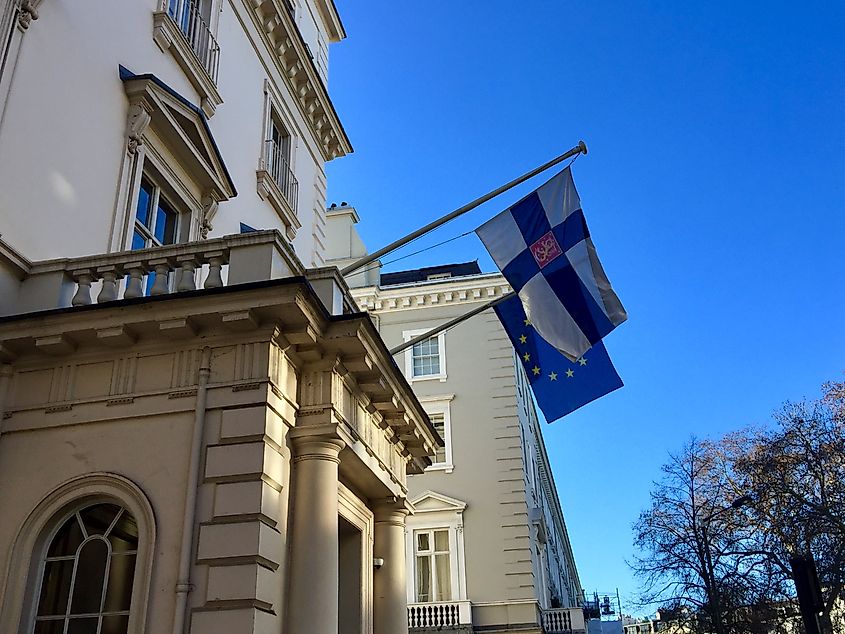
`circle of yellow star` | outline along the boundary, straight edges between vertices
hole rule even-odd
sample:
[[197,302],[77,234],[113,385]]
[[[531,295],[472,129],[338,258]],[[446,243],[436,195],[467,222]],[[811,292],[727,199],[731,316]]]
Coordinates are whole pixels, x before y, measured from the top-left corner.
[[569,368],[566,372],[567,379],[568,378],[572,378],[574,375],[574,371],[570,369]]
[[538,366],[534,366],[532,369],[533,375],[539,375],[541,370],[540,369]]
[[523,334],[519,338],[521,344],[525,344],[527,341],[527,336]]
[[557,373],[553,372],[552,372],[548,375],[551,381],[556,381],[557,379]]
[[526,362],[530,360],[530,353],[527,352],[523,354],[523,358]]
[[584,357],[578,359],[578,363],[582,366],[586,366],[587,365],[587,361]]

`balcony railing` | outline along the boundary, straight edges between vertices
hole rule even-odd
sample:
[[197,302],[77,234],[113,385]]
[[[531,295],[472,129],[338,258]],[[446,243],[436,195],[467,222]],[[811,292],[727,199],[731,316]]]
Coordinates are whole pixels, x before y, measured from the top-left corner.
[[31,262],[19,256],[14,261],[15,265],[10,269],[8,255],[17,255],[0,237],[0,287],[4,281],[4,273],[20,280],[17,292],[0,298],[0,316],[10,315],[136,298],[146,295],[160,295],[306,275],[331,314],[341,314],[353,308],[336,298],[338,282],[330,274],[337,269],[304,270],[288,241],[275,229],[137,250],[80,257]]
[[285,146],[271,139],[265,142],[265,154],[264,158],[266,170],[280,190],[292,213],[296,216],[298,195],[298,182],[290,167]]
[[167,12],[173,19],[188,42],[194,53],[213,82],[217,82],[220,48],[209,27],[202,15],[200,9],[203,4],[201,0],[168,0]]
[[433,628],[454,627],[471,624],[471,605],[469,601],[456,601],[452,602],[422,603],[408,604],[408,622],[409,628]]
[[558,608],[556,609],[542,610],[542,622],[545,634],[568,634],[573,632],[584,631],[586,629],[583,612],[580,608]]

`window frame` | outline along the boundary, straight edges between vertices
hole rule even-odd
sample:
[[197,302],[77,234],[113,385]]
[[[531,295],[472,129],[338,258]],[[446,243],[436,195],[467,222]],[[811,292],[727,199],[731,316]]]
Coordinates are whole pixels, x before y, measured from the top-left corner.
[[463,513],[466,508],[466,502],[432,491],[425,491],[410,501],[416,509],[414,514],[407,517],[405,536],[407,570],[406,598],[408,604],[417,604],[415,542],[417,531],[434,530],[449,530],[450,557],[451,597],[449,603],[467,602],[466,572]]
[[[40,558],[37,581],[33,601],[36,613],[32,620],[30,632],[34,632],[39,622],[60,621],[64,623],[70,618],[79,616],[70,614],[71,605],[78,578],[77,573],[80,552],[85,545],[94,540],[106,541],[109,562],[109,566],[106,571],[101,598],[101,609],[106,596],[106,590],[111,572],[111,561],[114,556],[111,545],[106,538],[125,512],[135,519],[130,510],[122,504],[112,500],[83,499],[77,504],[70,506],[64,513],[54,517],[54,525],[47,538]],[[47,564],[53,561],[70,560],[66,557],[49,556],[49,550],[58,534],[70,518],[76,516],[77,521],[84,523],[79,514],[86,510],[103,503],[119,506],[118,513],[102,536],[92,534],[86,535],[73,556],[73,571],[68,589],[67,605],[64,617],[60,619],[52,618],[44,618],[37,615]],[[110,616],[126,616],[131,618],[134,598],[133,593],[128,609],[107,613],[102,609],[95,614],[91,613],[86,615],[100,619]],[[132,575],[133,592],[136,579],[138,547],[134,550],[121,552],[117,556],[135,555],[136,559]]]
[[455,398],[455,394],[438,396],[418,398],[429,416],[438,414],[443,415],[444,421],[444,429],[443,438],[445,445],[445,462],[434,462],[424,471],[443,471],[451,474],[454,470],[452,438],[451,411],[451,401]]
[[120,505],[128,510],[135,519],[138,529],[138,545],[127,634],[141,634],[145,632],[154,555],[156,551],[156,523],[151,504],[141,489],[132,481],[118,474],[102,472],[78,477],[67,481],[45,495],[21,524],[12,547],[0,618],[0,631],[18,634],[30,634],[34,630],[38,596],[36,590],[40,590],[40,563],[45,557],[50,542],[71,509],[103,502]]
[[[173,196],[169,194],[168,188],[161,186],[159,178],[156,173],[148,169],[142,169],[142,175],[137,187],[135,197],[135,215],[133,225],[133,233],[130,239],[129,247],[134,250],[133,244],[135,230],[145,239],[145,245],[137,248],[150,248],[183,242],[182,233],[186,216],[190,225],[190,212],[183,210],[179,204],[173,202]],[[155,235],[157,227],[157,213],[159,201],[163,198],[175,216],[174,238],[173,242],[161,242]],[[138,219],[137,210],[141,190],[145,181],[150,184],[152,191],[149,203],[150,224],[143,223]]]
[[[415,603],[432,603],[451,602],[453,593],[452,576],[453,557],[452,552],[456,546],[453,542],[453,538],[448,527],[435,527],[431,528],[421,528],[413,530],[413,542],[414,556],[413,563],[414,567]],[[417,586],[418,572],[417,567],[419,558],[427,558],[430,562],[429,567],[432,597],[436,597],[440,593],[442,581],[437,570],[437,556],[446,554],[448,558],[449,566],[448,574],[449,578],[449,598],[432,598],[425,602],[419,598],[419,590]],[[436,533],[446,533],[447,547],[446,551],[438,550],[436,544]],[[424,551],[419,550],[419,535],[427,534],[430,547]]]
[[[405,374],[408,381],[412,383],[417,381],[436,380],[444,383],[447,379],[446,356],[446,333],[442,332],[429,339],[437,338],[438,344],[439,373],[422,375],[418,376],[414,375],[414,345],[405,350]],[[402,335],[404,342],[408,342],[415,337],[424,334],[433,328],[425,328],[403,331]]]
[[[261,199],[269,203],[281,221],[288,239],[293,240],[302,225],[299,216],[299,185],[296,175],[296,158],[299,146],[299,137],[296,132],[292,117],[282,106],[283,100],[269,79],[265,78],[263,89],[263,116],[256,174],[256,182],[257,192]],[[294,192],[291,201],[272,175],[272,161],[268,160],[268,142],[272,140],[272,131],[274,127],[286,132],[286,153],[287,167],[293,180]]]
[[[131,170],[133,174],[129,183],[130,191],[126,199],[125,218],[125,228],[120,244],[116,245],[116,250],[132,250],[133,237],[137,221],[137,209],[142,183],[145,179],[163,195],[177,215],[176,239],[174,245],[200,239],[200,226],[203,214],[203,206],[185,185],[183,179],[155,146],[145,143],[140,147],[134,158]],[[160,245],[155,242],[146,248]]]

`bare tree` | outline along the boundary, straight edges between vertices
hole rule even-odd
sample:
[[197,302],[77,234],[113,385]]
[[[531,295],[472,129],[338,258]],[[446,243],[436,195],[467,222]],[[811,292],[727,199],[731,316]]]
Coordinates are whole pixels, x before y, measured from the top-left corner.
[[754,606],[762,601],[780,598],[784,593],[771,558],[751,547],[754,532],[736,511],[746,499],[735,499],[732,494],[734,488],[713,445],[693,438],[663,466],[663,476],[652,491],[650,508],[642,512],[634,526],[635,544],[640,553],[631,565],[645,584],[641,599],[647,603],[662,603],[687,608],[681,611],[690,616],[688,625],[697,631],[724,634],[750,631]]
[[845,382],[825,384],[823,398],[816,401],[785,404],[775,415],[776,426],[771,429],[749,430],[727,436],[718,446],[724,478],[734,493],[752,491],[753,503],[742,509],[746,523],[757,528],[747,548],[765,554],[785,579],[790,578],[789,557],[796,555],[812,555],[817,565],[826,605],[821,620],[823,628],[829,632],[845,632],[845,624],[831,622],[831,613],[838,601],[845,601]]

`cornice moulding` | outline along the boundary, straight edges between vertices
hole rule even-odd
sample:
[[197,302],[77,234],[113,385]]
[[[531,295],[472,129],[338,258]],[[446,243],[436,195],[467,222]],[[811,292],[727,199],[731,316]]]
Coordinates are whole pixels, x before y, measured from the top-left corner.
[[346,38],[347,35],[339,14],[333,0],[316,0],[316,4],[319,12],[325,22],[329,36],[330,42],[336,43]]
[[324,159],[328,161],[353,152],[352,147],[321,78],[299,30],[289,12],[279,0],[244,0],[246,6],[263,38],[313,134],[317,141]]
[[510,292],[511,288],[500,274],[486,274],[479,276],[456,278],[384,288],[376,287],[368,287],[351,289],[351,293],[360,307],[365,310],[381,313],[460,304],[484,302],[490,301]]

